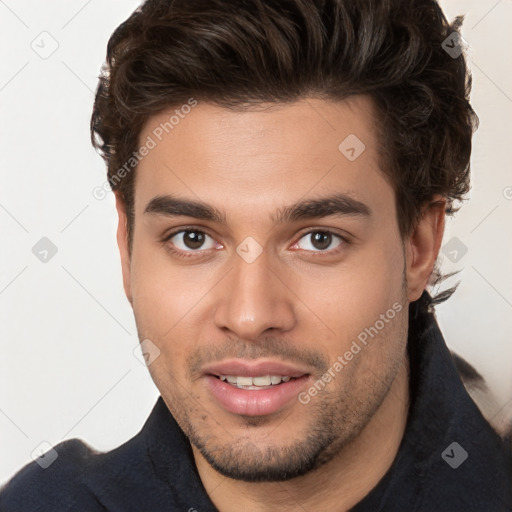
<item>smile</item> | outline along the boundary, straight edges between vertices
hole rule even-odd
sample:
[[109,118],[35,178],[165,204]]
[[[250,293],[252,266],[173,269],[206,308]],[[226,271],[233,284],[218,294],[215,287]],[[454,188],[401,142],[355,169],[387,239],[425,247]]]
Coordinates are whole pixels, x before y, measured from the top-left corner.
[[254,390],[259,390],[266,389],[289,381],[293,378],[289,376],[282,376],[268,375],[252,377],[246,376],[242,376],[220,375],[219,377],[221,381],[226,382],[241,389]]

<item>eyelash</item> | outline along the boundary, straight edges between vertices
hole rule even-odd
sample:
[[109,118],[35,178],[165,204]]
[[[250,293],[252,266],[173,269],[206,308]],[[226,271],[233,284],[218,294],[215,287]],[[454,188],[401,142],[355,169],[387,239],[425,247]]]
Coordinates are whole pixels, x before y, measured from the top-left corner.
[[[162,243],[166,244],[166,250],[178,257],[183,259],[197,257],[203,252],[210,249],[202,250],[198,250],[184,251],[168,245],[167,242],[178,234],[182,233],[191,232],[200,233],[208,236],[213,239],[213,237],[203,230],[190,227],[191,228],[182,228],[167,235],[163,238]],[[341,243],[334,249],[327,251],[305,251],[310,253],[319,255],[323,254],[330,255],[336,254],[344,248],[352,243],[347,238],[334,231],[327,228],[318,228],[307,231],[301,234],[296,243],[306,236],[316,233],[328,234],[340,239]]]
[[183,233],[189,232],[200,233],[208,236],[213,239],[214,238],[205,231],[191,227],[188,228],[187,227],[174,231],[168,235],[166,235],[162,241],[165,245],[167,251],[176,256],[183,259],[192,257],[197,257],[206,250],[187,251],[183,251],[174,247],[168,245],[167,243],[171,239],[178,234]]

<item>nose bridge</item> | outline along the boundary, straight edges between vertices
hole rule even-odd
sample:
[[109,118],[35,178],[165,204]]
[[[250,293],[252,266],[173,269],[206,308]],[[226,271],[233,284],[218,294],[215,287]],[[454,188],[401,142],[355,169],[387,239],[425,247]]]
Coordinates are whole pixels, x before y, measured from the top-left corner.
[[219,328],[227,328],[241,338],[248,339],[254,339],[269,328],[288,330],[294,326],[295,316],[291,299],[292,295],[274,274],[279,269],[272,269],[267,255],[263,252],[253,261],[247,261],[238,255],[234,255],[234,266],[220,292],[216,309],[215,318],[216,323]]

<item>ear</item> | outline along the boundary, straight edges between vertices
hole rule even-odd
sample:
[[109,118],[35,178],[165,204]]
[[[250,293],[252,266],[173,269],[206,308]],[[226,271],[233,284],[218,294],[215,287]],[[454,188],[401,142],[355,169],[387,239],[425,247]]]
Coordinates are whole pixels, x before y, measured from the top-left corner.
[[439,195],[435,195],[422,210],[420,219],[413,231],[406,240],[405,244],[406,252],[406,272],[408,292],[408,297],[410,302],[417,300],[424,291],[437,259],[443,237],[445,224],[445,217],[446,199]]
[[124,290],[130,304],[132,304],[131,279],[131,263],[128,240],[128,222],[125,203],[118,192],[115,191],[116,205],[118,216],[117,241],[120,253]]

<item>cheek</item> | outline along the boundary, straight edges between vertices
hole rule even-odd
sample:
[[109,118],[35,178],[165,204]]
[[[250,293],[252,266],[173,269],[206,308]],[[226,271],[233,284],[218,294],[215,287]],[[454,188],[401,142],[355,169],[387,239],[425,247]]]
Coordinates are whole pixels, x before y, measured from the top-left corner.
[[197,316],[201,304],[201,300],[210,287],[204,279],[196,279],[192,283],[190,277],[192,273],[171,265],[164,254],[138,248],[132,255],[132,277],[133,307],[139,339],[148,339],[158,347],[161,355],[150,365],[149,370],[158,388],[169,386],[177,391],[179,387],[173,386],[173,380],[186,381],[184,362],[192,345],[200,339],[201,322],[197,321]]
[[404,301],[403,266],[402,248],[383,243],[377,246],[360,261],[361,272],[356,274],[354,290],[352,298],[351,307],[355,312],[361,311],[361,318],[365,324],[373,323],[397,301]]
[[[402,247],[399,239],[383,235],[378,239],[352,252],[341,265],[334,267],[311,267],[295,276],[294,288],[313,314],[312,322],[315,316],[322,321],[319,325],[324,324],[329,338],[336,338],[336,350],[340,350],[352,341],[364,329],[371,326],[397,302],[402,304],[405,299],[403,288],[403,266]],[[332,341],[323,345],[332,352]]]
[[145,328],[150,330],[153,336],[164,339],[181,321],[185,320],[188,313],[192,311],[209,288],[205,276],[199,275],[189,268],[172,265],[167,254],[160,248],[151,249],[148,243],[146,248],[140,243],[132,258],[132,281],[133,305],[135,316],[141,319]]
[[185,390],[188,389],[184,363],[191,340],[197,339],[198,334],[188,320],[187,315],[194,306],[194,297],[189,294],[185,294],[181,285],[172,275],[161,274],[155,264],[142,271],[140,267],[133,288],[134,301],[133,307],[139,339],[144,340],[148,339],[157,347],[158,355],[148,367],[151,377],[162,395],[166,397],[174,403],[181,403],[185,398]]

